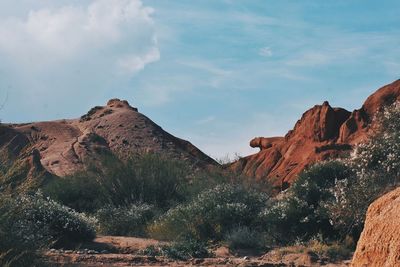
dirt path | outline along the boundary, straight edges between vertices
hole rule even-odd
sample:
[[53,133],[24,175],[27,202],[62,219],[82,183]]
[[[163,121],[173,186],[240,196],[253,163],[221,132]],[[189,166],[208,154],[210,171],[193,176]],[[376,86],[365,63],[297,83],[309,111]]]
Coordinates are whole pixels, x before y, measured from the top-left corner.
[[53,249],[45,253],[46,261],[52,266],[78,267],[107,266],[113,267],[122,266],[172,266],[176,267],[185,266],[219,266],[223,267],[232,266],[257,266],[261,267],[308,266],[344,267],[349,266],[347,262],[334,264],[324,262],[306,253],[291,254],[285,255],[279,258],[272,257],[273,253],[269,253],[262,256],[237,256],[231,254],[227,248],[223,247],[214,250],[215,258],[195,259],[187,261],[177,261],[162,257],[158,257],[141,255],[140,251],[150,246],[155,246],[164,244],[156,240],[128,237],[101,236],[95,239],[94,242],[82,245],[81,248],[74,250],[57,250]]

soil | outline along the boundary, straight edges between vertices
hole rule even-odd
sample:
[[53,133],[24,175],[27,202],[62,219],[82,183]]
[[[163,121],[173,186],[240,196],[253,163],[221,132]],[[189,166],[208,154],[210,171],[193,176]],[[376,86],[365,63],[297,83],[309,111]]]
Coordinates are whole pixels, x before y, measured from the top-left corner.
[[97,266],[171,266],[177,267],[182,266],[258,266],[273,267],[278,266],[282,267],[287,266],[302,266],[306,267],[311,266],[344,267],[349,266],[350,261],[335,263],[329,263],[315,255],[308,253],[295,253],[280,255],[272,250],[265,254],[256,254],[252,251],[244,251],[246,250],[232,252],[226,247],[221,247],[217,248],[213,251],[215,256],[212,258],[192,259],[187,261],[178,261],[162,257],[146,256],[139,252],[147,247],[166,244],[156,240],[128,237],[100,236],[90,243],[84,244],[78,249],[70,250],[61,250],[53,249],[45,252],[45,261],[52,266],[79,267],[88,266],[92,267]]

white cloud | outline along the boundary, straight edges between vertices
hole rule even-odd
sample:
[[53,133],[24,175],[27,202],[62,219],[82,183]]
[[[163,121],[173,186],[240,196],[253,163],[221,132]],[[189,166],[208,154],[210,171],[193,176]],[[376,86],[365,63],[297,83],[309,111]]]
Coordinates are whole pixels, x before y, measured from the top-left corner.
[[117,70],[121,65],[125,67],[132,73],[143,69],[145,65],[159,59],[159,52],[153,27],[152,15],[153,9],[144,6],[140,0],[94,0],[88,6],[76,5],[66,5],[55,8],[43,8],[30,11],[25,18],[17,17],[9,17],[0,19],[0,53],[12,59],[12,62],[29,68],[30,62],[40,62],[41,68],[45,68],[55,64],[62,64],[66,62],[77,61],[88,55],[102,57]]
[[131,73],[135,73],[143,69],[147,64],[158,61],[160,58],[160,53],[158,49],[154,47],[151,49],[145,54],[141,56],[137,55],[128,55],[125,57],[118,60],[118,64],[122,71],[125,72]]
[[[32,1],[25,13],[9,13],[0,16],[0,91],[9,92],[10,101],[19,105],[4,107],[10,119],[14,118],[22,107],[29,112],[26,117],[34,119],[52,119],[72,113],[71,105],[85,107],[104,102],[105,97],[120,96],[119,92],[128,87],[133,75],[142,70],[149,64],[160,60],[160,53],[157,41],[156,28],[152,15],[153,9],[143,5],[142,0],[103,0],[59,1],[43,5],[43,1]],[[11,6],[13,1],[7,0]]]

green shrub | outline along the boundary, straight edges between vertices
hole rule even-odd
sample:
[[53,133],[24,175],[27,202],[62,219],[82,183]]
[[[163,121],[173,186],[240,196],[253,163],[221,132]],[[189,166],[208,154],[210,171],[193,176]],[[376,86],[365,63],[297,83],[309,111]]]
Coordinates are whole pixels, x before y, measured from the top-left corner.
[[299,240],[306,241],[318,234],[322,234],[324,240],[337,240],[341,241],[347,236],[351,236],[354,240],[358,239],[363,228],[366,212],[370,204],[377,198],[400,183],[400,104],[395,104],[376,117],[379,127],[377,134],[373,136],[365,143],[357,145],[351,155],[347,158],[340,160],[319,163],[301,173],[296,181],[280,199],[276,200],[260,214],[269,234],[274,237],[277,242],[289,243]]
[[3,196],[0,200],[0,266],[14,266],[18,267],[23,266],[41,266],[37,250],[45,247],[46,243],[46,238],[37,239],[24,237],[15,226],[17,214],[20,211],[15,209],[15,205],[10,200]]
[[21,196],[17,198],[9,200],[9,204],[13,209],[12,218],[15,222],[12,229],[20,233],[21,237],[34,240],[42,240],[42,239],[55,241],[59,244],[74,242],[82,242],[92,240],[95,236],[95,231],[94,220],[80,213],[78,213],[67,207],[61,205],[49,199],[45,199],[39,194],[31,196],[27,195]]
[[106,235],[133,236],[145,236],[146,232],[147,224],[154,218],[155,214],[154,207],[146,204],[133,204],[127,207],[120,207],[106,206],[98,210],[96,214],[96,218],[98,219],[99,227],[99,232]]
[[321,241],[317,239],[312,239],[305,245],[308,251],[312,252],[320,256],[321,257],[326,257],[330,260],[329,261],[333,262],[341,260],[346,260],[350,258],[353,251],[354,251],[354,247],[350,246],[346,243],[340,243],[336,241],[337,242],[328,243]]
[[330,221],[329,215],[323,203],[335,197],[331,190],[334,186],[336,181],[345,179],[353,174],[352,170],[345,165],[342,161],[329,161],[316,164],[300,174],[298,179],[288,190],[282,198],[271,203],[260,215],[269,234],[275,238],[276,242],[285,243],[290,243],[296,240],[307,240],[318,234],[322,234],[325,238],[330,237],[334,237],[335,232]]
[[205,258],[213,256],[208,250],[206,244],[200,241],[191,239],[181,240],[183,241],[176,242],[170,245],[156,246],[150,246],[143,250],[142,253],[149,256],[164,256],[172,259],[179,260],[187,260],[193,258]]
[[149,229],[150,234],[154,237],[162,239],[168,239],[175,240],[189,237],[200,240],[221,240],[225,234],[237,226],[252,226],[257,224],[257,215],[263,208],[268,198],[266,195],[257,191],[245,188],[239,185],[230,185],[225,184],[219,185],[212,189],[207,190],[201,193],[191,201],[185,204],[180,205],[170,210],[153,224]]
[[264,245],[263,234],[257,231],[255,231],[247,227],[238,227],[228,232],[225,237],[225,241],[231,250],[232,249],[258,249],[262,247]]
[[357,145],[352,154],[345,163],[357,174],[346,179],[338,181],[332,189],[332,193],[335,197],[327,201],[324,204],[328,212],[331,222],[336,230],[339,231],[342,238],[350,234],[356,240],[357,240],[363,228],[366,213],[369,206],[373,201],[400,183],[400,104],[396,103],[377,116],[377,119],[379,124],[378,133],[370,138],[367,143]]
[[84,173],[79,173],[68,177],[55,179],[46,185],[44,189],[45,194],[56,201],[79,212],[86,212],[93,213],[97,210],[105,205],[108,201],[103,189],[94,177]]
[[38,260],[39,258],[38,251],[52,245],[59,245],[68,244],[71,242],[80,242],[93,239],[95,236],[93,221],[89,218],[51,200],[43,198],[39,193],[35,195],[22,195],[18,197],[5,196],[0,199],[0,266],[43,266]]
[[190,172],[185,163],[167,158],[157,154],[146,154],[132,157],[126,161],[122,161],[111,155],[105,155],[102,159],[94,163],[92,161],[86,171],[71,177],[67,177],[63,179],[58,179],[48,185],[45,189],[45,194],[59,201],[63,204],[83,212],[93,212],[99,208],[106,205],[121,206],[126,206],[137,203],[147,203],[153,205],[158,208],[167,209],[172,206],[187,199],[188,195],[186,190],[191,182],[188,178]]
[[347,247],[338,243],[334,243],[329,246],[326,252],[326,256],[332,261],[346,260],[351,258],[352,252],[353,254],[354,249]]
[[192,239],[187,239],[189,240],[185,240],[173,243],[174,244],[161,247],[162,255],[172,259],[183,260],[187,260],[193,258],[206,258],[212,255],[208,250],[206,244],[203,242]]

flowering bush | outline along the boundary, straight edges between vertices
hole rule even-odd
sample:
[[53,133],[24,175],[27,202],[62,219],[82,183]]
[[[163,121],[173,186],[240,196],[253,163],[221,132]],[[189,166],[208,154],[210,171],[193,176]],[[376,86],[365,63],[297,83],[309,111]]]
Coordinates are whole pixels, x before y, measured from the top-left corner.
[[326,207],[321,204],[331,199],[334,197],[331,191],[336,182],[345,179],[353,174],[352,170],[341,161],[328,161],[326,162],[318,163],[301,173],[296,181],[283,196],[281,199],[276,200],[267,207],[260,215],[270,236],[274,238],[276,242],[286,243],[295,241],[299,239],[306,240],[318,234],[322,234],[325,238],[334,235],[334,231],[330,222]]
[[377,198],[400,182],[400,104],[396,103],[388,108],[376,118],[379,126],[377,134],[371,138],[367,143],[357,145],[350,157],[345,161],[346,165],[354,171],[356,175],[347,178],[336,182],[335,186],[331,189],[334,198],[324,203],[329,213],[331,223],[343,236],[350,235],[357,239],[363,228],[366,212],[370,204]]
[[15,223],[16,211],[12,202],[8,197],[4,196],[0,198],[0,266],[39,266],[37,250],[45,246],[44,240],[24,239],[15,227]]
[[256,225],[258,217],[256,215],[263,209],[268,198],[265,194],[249,189],[244,188],[243,186],[222,184],[212,189],[204,191],[187,204],[180,205],[175,208],[170,210],[152,225],[149,230],[152,236],[163,239],[179,239],[189,237],[200,240],[221,240],[226,233],[233,228],[240,225],[252,227]]
[[32,196],[25,195],[9,200],[9,204],[13,211],[10,216],[15,222],[12,230],[19,234],[20,237],[27,242],[36,242],[39,240],[52,241],[56,241],[56,243],[61,244],[72,242],[79,242],[91,240],[95,237],[95,220],[83,214],[77,212],[67,207],[61,205],[49,199],[44,199],[40,193]]
[[144,204],[133,204],[127,207],[121,207],[107,206],[102,208],[97,211],[96,216],[98,220],[99,224],[99,230],[102,234],[113,235],[136,236],[145,236],[145,232],[147,225],[153,218],[155,216],[154,207],[150,205]]

